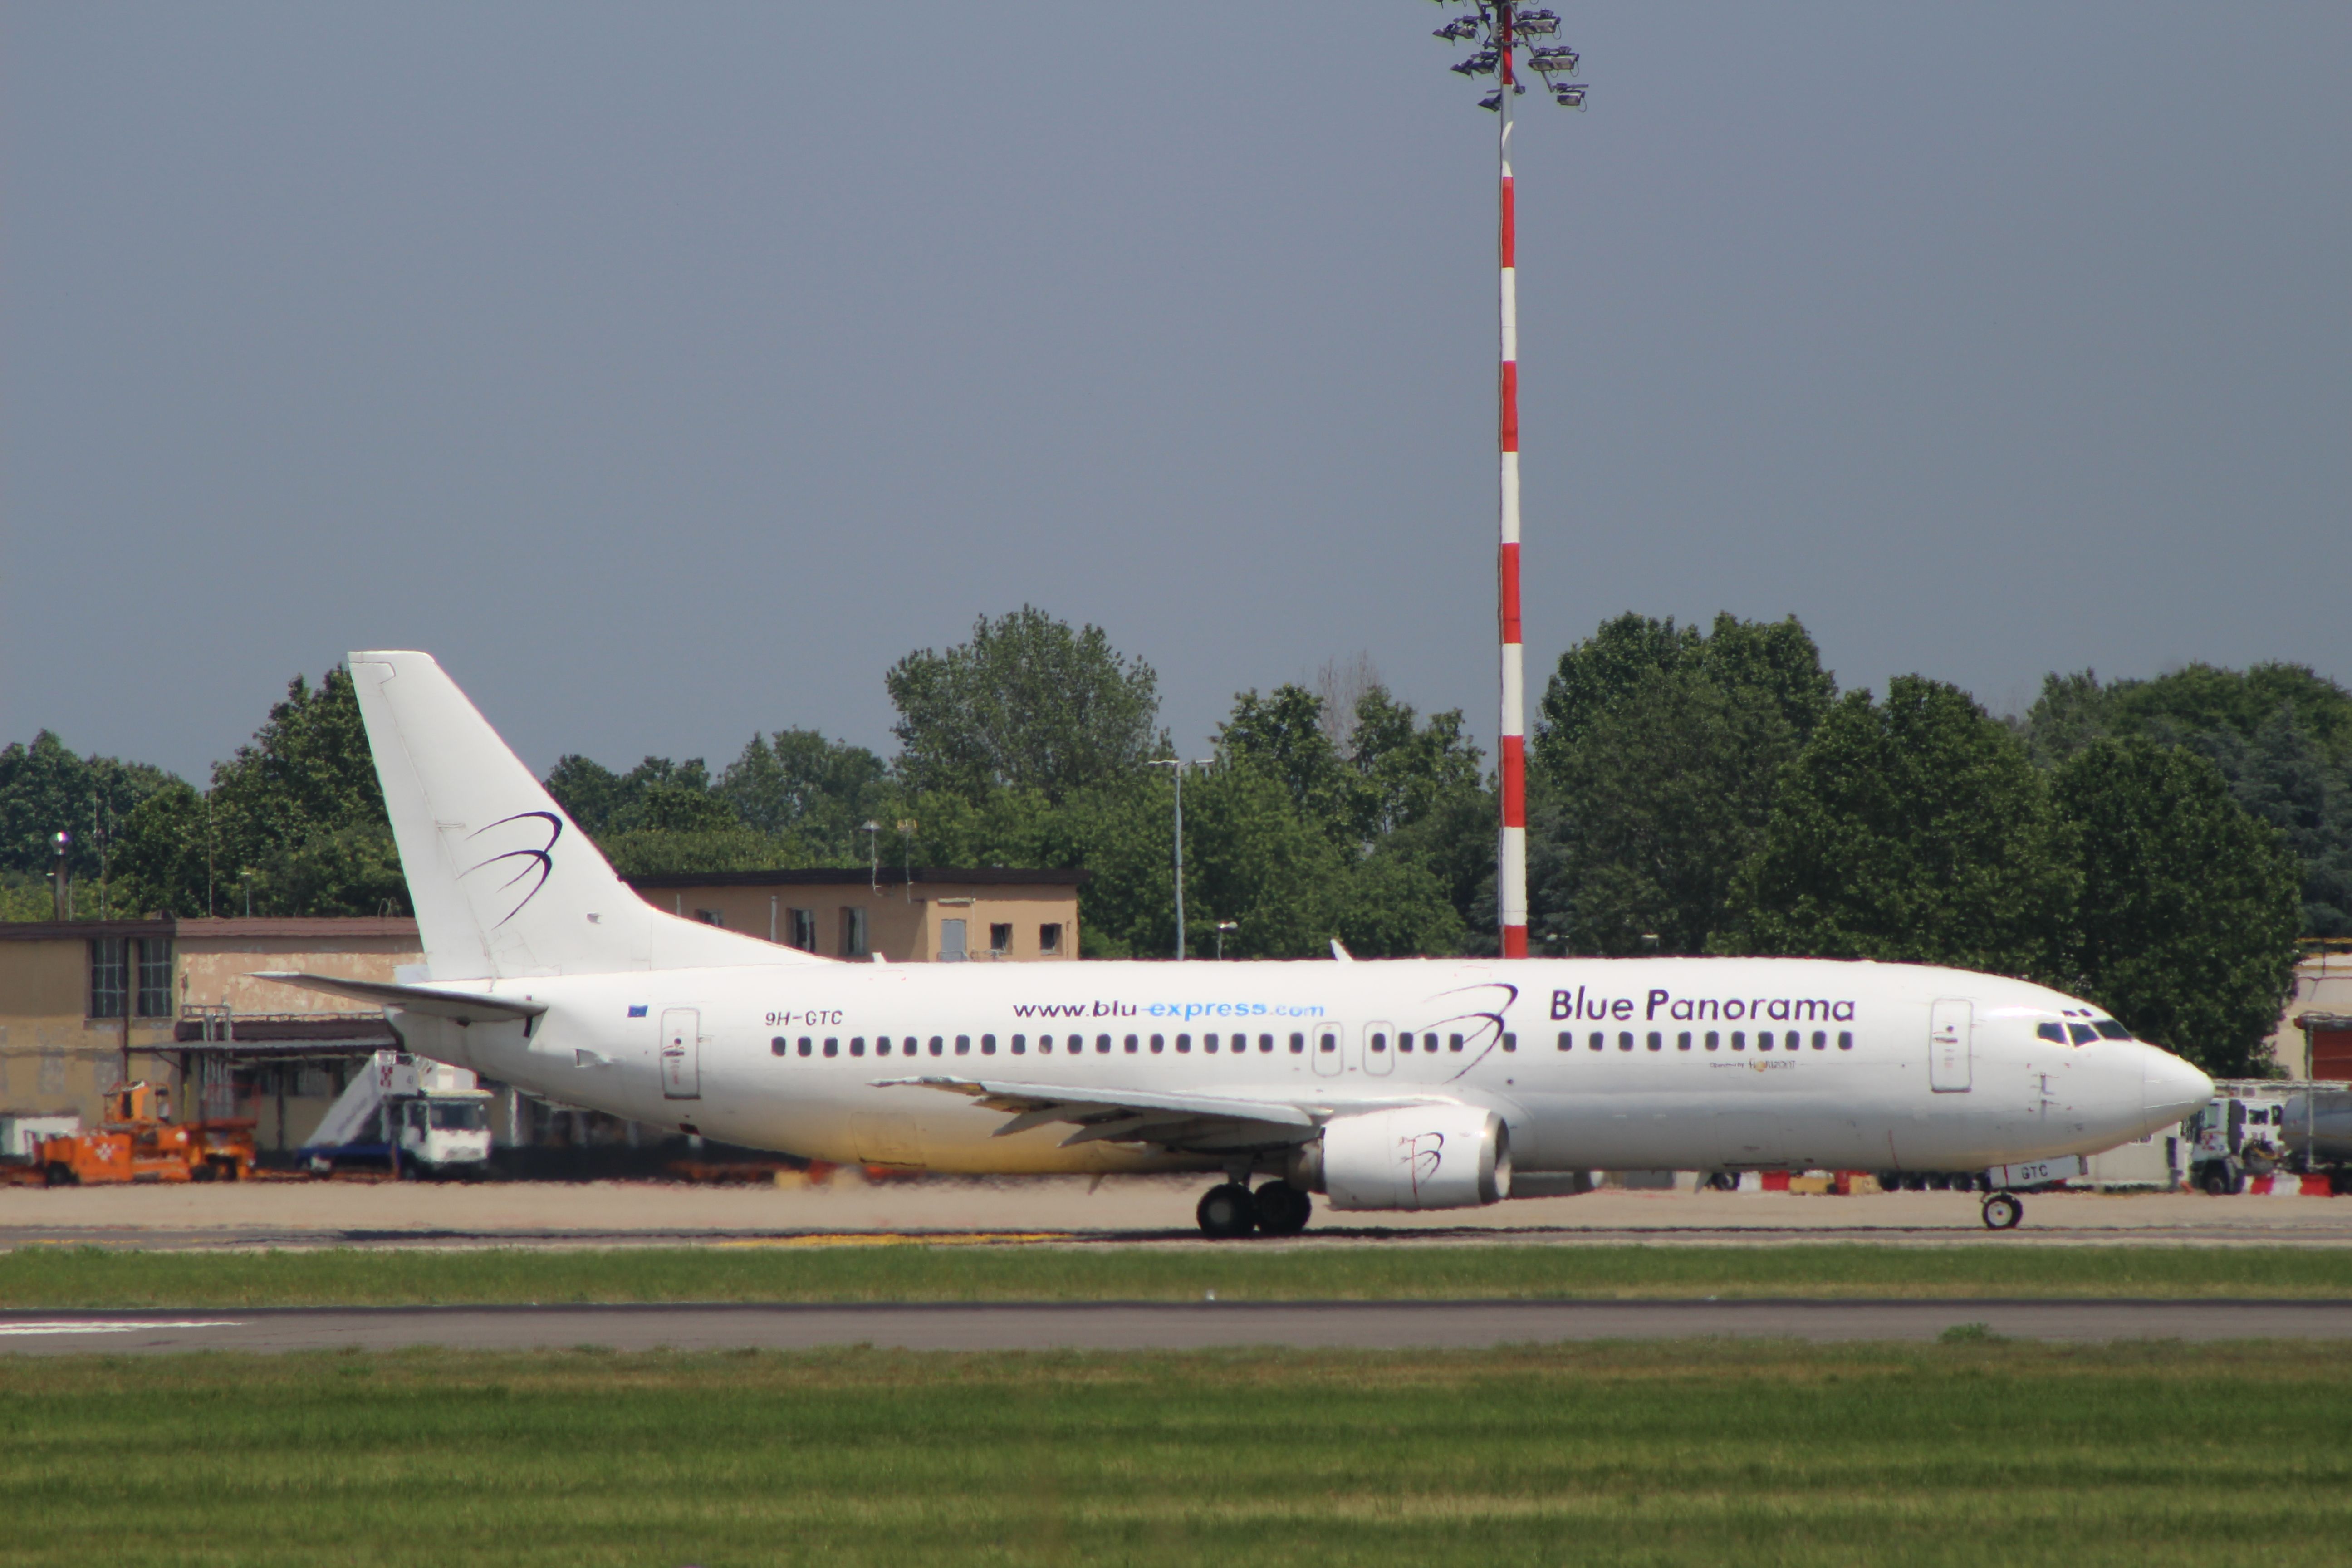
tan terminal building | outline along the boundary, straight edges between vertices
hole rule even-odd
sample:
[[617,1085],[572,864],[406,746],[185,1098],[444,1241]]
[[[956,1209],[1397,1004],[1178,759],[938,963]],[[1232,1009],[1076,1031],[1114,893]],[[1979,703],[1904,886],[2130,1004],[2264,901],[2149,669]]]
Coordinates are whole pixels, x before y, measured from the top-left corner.
[[0,1109],[37,1113],[73,1112],[93,1126],[100,1118],[100,1096],[130,1075],[171,1086],[174,1116],[254,1117],[266,1150],[299,1143],[341,1089],[350,1064],[397,1043],[377,1007],[251,979],[255,970],[301,970],[358,979],[394,981],[400,967],[424,962],[415,921],[405,918],[167,919],[0,923]]
[[856,960],[879,954],[889,963],[1066,961],[1078,957],[1078,888],[1092,873],[1076,869],[882,868],[847,870],[838,868],[642,876],[626,879],[648,901],[673,913],[828,956]]

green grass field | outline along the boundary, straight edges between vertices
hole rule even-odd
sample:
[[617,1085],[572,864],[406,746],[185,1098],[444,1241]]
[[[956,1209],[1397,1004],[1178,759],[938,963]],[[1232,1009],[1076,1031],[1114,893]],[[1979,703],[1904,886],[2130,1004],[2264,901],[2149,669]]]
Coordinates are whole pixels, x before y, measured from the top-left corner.
[[2344,1297],[2352,1294],[2352,1249],[2027,1247],[1993,1244],[1919,1249],[1856,1244],[1727,1247],[1393,1245],[1289,1249],[892,1246],[704,1247],[583,1252],[352,1250],[250,1254],[131,1252],[32,1247],[0,1255],[0,1308],[200,1307],[541,1302],[1197,1300],[1213,1289],[1221,1300],[1538,1299],[1738,1296],[2003,1296]]
[[1241,1563],[2045,1564],[2338,1563],[2352,1532],[2352,1365],[2296,1346],[2054,1348],[1990,1342],[1907,1347],[1701,1343],[1586,1346],[1483,1352],[934,1355],[856,1351],[790,1355],[457,1354],[0,1358],[0,1563],[321,1564]]

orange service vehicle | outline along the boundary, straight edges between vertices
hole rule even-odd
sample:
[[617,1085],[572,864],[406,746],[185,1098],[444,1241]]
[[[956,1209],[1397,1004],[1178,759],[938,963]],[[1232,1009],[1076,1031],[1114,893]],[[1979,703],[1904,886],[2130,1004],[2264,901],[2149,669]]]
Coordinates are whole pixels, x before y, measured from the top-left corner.
[[108,1092],[105,1098],[107,1118],[99,1131],[47,1139],[40,1144],[37,1162],[47,1185],[229,1180],[250,1177],[256,1162],[253,1120],[214,1120],[174,1124],[157,1089],[142,1080]]

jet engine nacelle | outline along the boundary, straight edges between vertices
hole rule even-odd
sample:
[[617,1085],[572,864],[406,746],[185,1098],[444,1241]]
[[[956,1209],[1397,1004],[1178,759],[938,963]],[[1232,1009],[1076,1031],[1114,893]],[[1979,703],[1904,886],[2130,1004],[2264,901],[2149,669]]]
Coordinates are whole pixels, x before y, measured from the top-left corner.
[[1300,1150],[1293,1180],[1327,1194],[1332,1209],[1340,1211],[1433,1209],[1488,1205],[1509,1195],[1511,1171],[1507,1127],[1494,1112],[1467,1105],[1434,1105],[1337,1116],[1325,1125],[1318,1143]]

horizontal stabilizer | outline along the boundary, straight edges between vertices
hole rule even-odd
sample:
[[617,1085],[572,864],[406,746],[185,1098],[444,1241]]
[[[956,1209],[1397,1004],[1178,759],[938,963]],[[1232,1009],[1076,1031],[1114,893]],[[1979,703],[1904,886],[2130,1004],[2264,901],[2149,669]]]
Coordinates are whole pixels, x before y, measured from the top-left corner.
[[412,985],[374,982],[293,972],[258,972],[251,977],[399,1008],[423,1016],[452,1019],[462,1024],[511,1021],[534,1017],[548,1011],[544,1003]]

